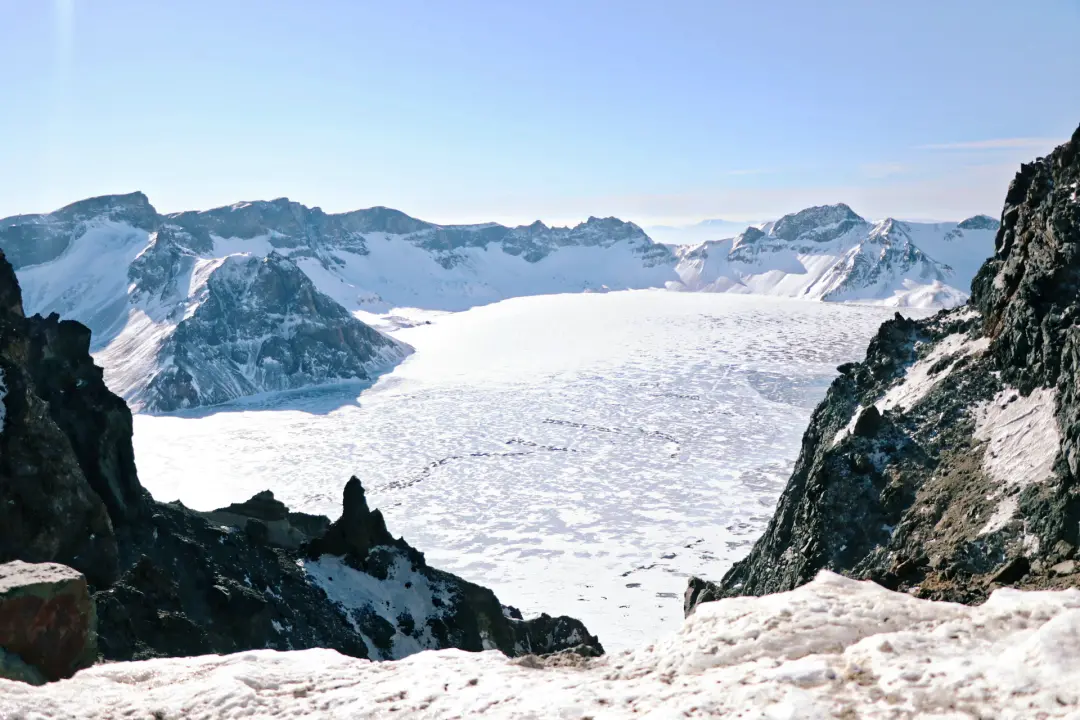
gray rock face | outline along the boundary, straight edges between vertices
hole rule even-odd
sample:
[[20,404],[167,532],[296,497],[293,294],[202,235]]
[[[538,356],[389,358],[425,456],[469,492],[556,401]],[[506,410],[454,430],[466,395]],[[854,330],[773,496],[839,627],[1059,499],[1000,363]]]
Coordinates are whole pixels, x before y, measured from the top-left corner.
[[858,227],[869,227],[870,224],[845,204],[816,206],[783,217],[773,225],[772,232],[775,236],[788,241],[800,240],[818,242],[827,242],[833,240]]
[[965,230],[975,230],[984,229],[997,231],[1001,224],[996,220],[986,215],[976,215],[963,221],[958,224],[959,228]]
[[369,380],[374,372],[400,361],[411,349],[354,319],[345,309],[315,289],[313,283],[292,261],[273,252],[265,258],[238,256],[227,258],[208,280],[205,299],[179,324],[158,352],[165,359],[141,396],[143,410],[164,411],[214,404],[260,392],[291,389],[338,380]]
[[971,305],[918,322],[898,318],[884,324],[870,345],[864,362],[845,365],[810,421],[793,474],[762,539],[716,584],[694,578],[687,589],[685,609],[719,598],[790,590],[826,568],[930,598],[966,602],[980,602],[995,585],[1003,583],[1028,588],[1080,586],[1074,555],[1080,540],[1080,390],[1078,384],[1080,293],[1080,129],[1072,140],[1037,162],[1023,166],[1008,190],[994,255],[976,275]]

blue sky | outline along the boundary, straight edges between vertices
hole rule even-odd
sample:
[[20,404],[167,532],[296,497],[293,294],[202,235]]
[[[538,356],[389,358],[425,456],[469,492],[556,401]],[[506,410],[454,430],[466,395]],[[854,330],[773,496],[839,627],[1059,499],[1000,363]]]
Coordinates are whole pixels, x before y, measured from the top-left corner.
[[956,218],[983,211],[997,216],[1008,181],[1020,162],[1046,152],[1080,125],[1080,3],[1075,0],[887,2],[554,0],[517,1],[205,0],[0,0],[0,215],[49,210],[85,196],[142,189],[161,211],[211,207],[237,201],[284,196],[331,211],[385,204],[433,221],[573,222],[591,215],[615,215],[644,224],[685,223],[708,217],[767,219],[811,204],[845,201],[867,217]]

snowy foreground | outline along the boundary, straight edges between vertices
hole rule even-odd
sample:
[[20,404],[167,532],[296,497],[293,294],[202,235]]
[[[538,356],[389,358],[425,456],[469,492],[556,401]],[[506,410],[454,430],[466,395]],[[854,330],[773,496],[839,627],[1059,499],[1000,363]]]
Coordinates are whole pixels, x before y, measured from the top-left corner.
[[134,443],[140,478],[155,498],[207,510],[244,500],[267,488],[293,509],[338,516],[342,486],[353,473],[362,480],[371,503],[384,511],[390,530],[423,551],[431,564],[488,587],[525,613],[567,614],[583,620],[610,651],[638,647],[680,627],[686,576],[719,577],[746,552],[765,526],[788,477],[809,417],[841,363],[861,359],[867,342],[892,309],[747,296],[646,291],[517,298],[459,313],[421,316],[434,324],[397,329],[391,334],[415,348],[413,355],[371,387],[344,386],[271,396],[219,408],[169,416],[136,415]]
[[825,572],[810,584],[792,592],[759,598],[741,598],[703,605],[678,633],[646,648],[592,661],[547,666],[533,658],[511,661],[495,652],[428,651],[397,662],[369,663],[322,650],[278,653],[273,651],[96,666],[72,679],[40,688],[0,681],[0,716],[7,718],[247,718],[251,717],[596,718],[648,717],[829,718],[1080,718],[1080,591],[1046,592],[997,591],[983,607],[925,601]]

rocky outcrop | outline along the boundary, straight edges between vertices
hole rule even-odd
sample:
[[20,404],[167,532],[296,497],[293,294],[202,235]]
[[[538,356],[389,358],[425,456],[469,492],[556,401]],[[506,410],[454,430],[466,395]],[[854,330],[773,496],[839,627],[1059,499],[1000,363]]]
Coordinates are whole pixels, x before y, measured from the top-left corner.
[[[508,655],[547,654],[575,648],[591,656],[604,653],[601,644],[579,621],[566,617],[553,618],[547,615],[525,621],[515,609],[503,606],[492,591],[426,565],[423,554],[389,533],[380,510],[369,510],[361,482],[353,476],[345,486],[342,516],[320,537],[303,546],[314,577],[320,580],[330,596],[339,598],[345,610],[362,631],[373,654],[385,659],[398,658],[413,648],[457,647],[467,650],[499,649]],[[412,589],[425,600],[404,610],[380,607],[381,597]],[[372,577],[382,583],[383,588],[372,588]],[[326,568],[337,568],[337,578],[330,576]]]
[[602,654],[602,646],[576,619],[543,615],[526,621],[501,605],[491,591],[426,565],[423,554],[389,533],[379,510],[369,510],[360,481],[353,477],[346,486],[342,516],[332,523],[324,517],[291,512],[266,491],[247,501],[208,513],[194,512],[177,503],[157,505],[148,524],[122,534],[121,546],[132,566],[115,584],[97,593],[102,656],[114,660],[229,652],[256,648],[291,649],[326,646],[356,657],[391,660],[427,648],[498,649],[509,655],[559,652],[584,645],[586,653]]
[[1009,188],[992,258],[976,274],[970,305],[917,322],[898,318],[883,325],[862,362],[845,365],[811,418],[794,471],[762,539],[717,584],[693,578],[686,592],[686,612],[702,602],[737,595],[758,595],[793,589],[826,568],[928,598],[978,603],[999,583],[1032,589],[1080,585],[1076,553],[1080,531],[1080,292],[1080,129],[1072,140],[1038,161],[1023,166]]
[[271,491],[262,491],[243,503],[234,503],[227,507],[201,514],[214,524],[235,527],[263,540],[269,544],[294,549],[324,535],[330,527],[330,520],[324,516],[290,511],[288,507],[276,499]]
[[91,665],[97,658],[94,608],[85,577],[71,568],[53,563],[33,564],[16,561],[0,565],[0,677],[38,684],[44,680],[56,680],[69,677],[77,670]]

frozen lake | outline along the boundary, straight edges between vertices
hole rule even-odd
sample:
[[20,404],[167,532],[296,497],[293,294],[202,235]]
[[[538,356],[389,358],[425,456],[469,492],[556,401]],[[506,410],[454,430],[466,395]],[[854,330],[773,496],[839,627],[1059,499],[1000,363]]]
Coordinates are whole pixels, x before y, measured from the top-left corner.
[[213,509],[269,488],[292,509],[338,516],[342,489],[351,474],[363,480],[372,505],[384,510],[390,529],[424,552],[431,564],[492,588],[504,602],[530,613],[570,614],[584,620],[610,651],[640,645],[678,627],[687,575],[718,578],[761,534],[791,468],[809,415],[843,362],[861,359],[870,336],[894,309],[730,295],[634,291],[518,298],[433,319],[432,323],[394,332],[418,352],[367,390],[347,385],[279,395],[186,416],[135,417],[135,446],[141,481],[161,501],[177,499],[196,509]]

